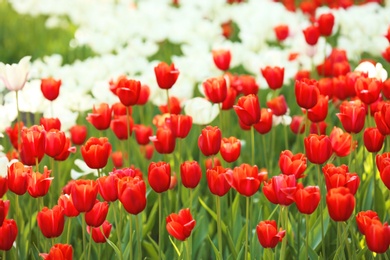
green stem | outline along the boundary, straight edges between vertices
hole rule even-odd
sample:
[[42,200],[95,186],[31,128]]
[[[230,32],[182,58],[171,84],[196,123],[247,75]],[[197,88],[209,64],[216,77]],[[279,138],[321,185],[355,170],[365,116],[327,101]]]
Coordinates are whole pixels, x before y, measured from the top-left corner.
[[169,96],[169,89],[166,89],[167,102],[168,108],[168,113],[170,116],[171,112],[171,106]]
[[189,245],[189,240],[187,240],[185,241],[186,253],[186,259],[189,260],[191,259],[191,255],[190,246],[192,245]]
[[321,228],[321,234],[322,242],[321,240],[323,259],[326,259],[325,246],[325,241],[324,239],[325,235],[324,228],[323,211],[323,207],[324,189],[322,184],[321,167],[318,163],[317,166],[317,172],[318,180],[320,191],[321,196],[319,208],[320,208],[320,212]]
[[222,260],[223,258],[222,242],[222,238],[221,221],[221,206],[220,197],[218,196],[216,196],[217,217],[217,228],[218,242],[218,246],[219,254],[217,258],[218,259]]
[[83,248],[84,252],[87,252],[85,237],[85,233],[86,227],[85,217],[82,217],[82,215],[79,216],[83,219],[81,220],[82,224],[82,232]]
[[15,91],[16,99],[17,116],[17,150],[19,155],[19,159],[20,159],[20,155],[19,151],[20,147],[21,131],[20,124],[21,120],[20,116],[20,112],[18,98],[18,92],[17,90]]
[[128,137],[127,144],[128,142],[128,147],[127,151],[128,155],[128,163],[130,166],[130,159],[131,143],[131,130],[130,113],[130,106],[126,108],[127,122]]
[[268,157],[268,153],[265,151],[267,151],[266,146],[266,139],[264,134],[260,136],[262,136],[262,143],[263,151],[265,152],[263,152],[265,163],[265,164],[266,167],[269,173],[272,170],[269,168]]
[[[286,232],[286,237],[288,234],[288,207],[286,206],[282,206],[281,209],[282,218],[282,222]],[[286,252],[287,244],[287,240],[286,238],[282,240],[281,257],[281,259],[286,259]]]
[[306,242],[305,240],[306,246],[305,259],[310,259],[308,258],[309,254],[309,241],[310,227],[309,216],[310,216],[309,214],[305,214],[306,224]]
[[71,223],[71,219],[73,218],[69,218],[67,222],[67,230],[66,243],[69,244],[70,244],[70,237]]
[[189,204],[190,210],[192,210],[193,202],[193,189],[189,189],[190,195],[190,206]]
[[378,189],[377,184],[376,176],[376,172],[375,161],[376,155],[375,153],[371,153],[372,157],[373,165],[374,165],[373,170],[373,178],[372,176],[374,183],[374,195],[373,210],[375,211],[377,210],[376,201]]
[[92,228],[91,226],[89,239],[88,254],[88,258],[87,258],[88,260],[91,259],[90,257],[92,245]]
[[221,132],[223,133],[223,123],[222,108],[222,103],[219,103],[219,120]]
[[162,193],[158,193],[159,212],[159,233],[158,237],[159,237],[158,243],[159,249],[159,260],[163,259],[162,258],[161,256],[162,246]]
[[129,226],[129,240],[130,256],[130,260],[133,260],[133,234],[132,219],[132,215],[130,215]]
[[255,165],[254,160],[255,162],[255,140],[254,131],[254,127],[251,127],[251,144],[252,142],[251,150],[252,154],[251,161],[252,165]]
[[[342,245],[342,239],[341,237],[342,231],[341,232],[342,228],[341,224],[343,224],[339,221],[338,223],[337,221],[337,248],[340,248]],[[338,255],[337,255],[334,257],[340,258],[342,258]],[[344,251],[343,250],[343,249],[339,251],[338,252]]]
[[118,202],[118,208],[114,208],[113,213],[114,211],[114,219],[116,227],[116,231],[118,242],[118,246],[120,254],[120,259],[124,259],[123,258],[121,247],[121,225],[120,220],[117,219],[117,210],[119,210],[120,205]]
[[142,255],[141,242],[141,233],[140,229],[139,216],[137,215],[135,215],[136,223],[135,222],[136,226],[136,231],[137,253],[138,259],[142,259]]
[[248,252],[248,247],[250,239],[249,235],[250,225],[249,213],[250,209],[250,197],[246,197],[246,234],[245,251],[245,259],[247,260],[249,259]]
[[287,129],[289,126],[284,123],[284,119],[282,119],[283,121],[284,137],[285,147],[285,149],[288,149],[288,136]]

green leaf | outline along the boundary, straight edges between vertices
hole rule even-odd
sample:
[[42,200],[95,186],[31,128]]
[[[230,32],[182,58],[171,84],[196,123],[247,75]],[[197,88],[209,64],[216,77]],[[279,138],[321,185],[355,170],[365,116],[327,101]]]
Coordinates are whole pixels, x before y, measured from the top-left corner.
[[217,248],[212,241],[209,235],[208,238],[212,247],[216,257],[214,258],[217,259],[219,255],[219,252]]
[[158,252],[153,244],[148,242],[144,240],[142,241],[142,245],[150,259],[158,259]]
[[[106,240],[109,245],[113,248],[118,258],[120,257],[121,253],[117,246],[110,240],[106,237]],[[104,233],[103,234],[104,236]]]
[[[320,244],[322,240],[321,220],[320,217],[322,216],[319,216],[316,220],[314,224],[315,225],[311,227],[312,232],[310,233],[312,234],[311,236],[310,247],[316,249]],[[330,219],[327,208],[326,207],[323,209],[323,213],[322,217],[324,221],[324,238],[327,232],[330,220]]]
[[142,231],[143,238],[145,238],[147,234],[151,233],[150,232],[153,228],[154,224],[158,222],[159,221],[156,221],[158,207],[158,203],[154,203],[153,207],[148,216],[148,220],[147,220],[146,224],[143,225],[143,233]]
[[169,238],[169,239],[175,250],[179,258],[180,258],[181,254],[179,249],[178,249],[176,245],[172,239],[170,235]]

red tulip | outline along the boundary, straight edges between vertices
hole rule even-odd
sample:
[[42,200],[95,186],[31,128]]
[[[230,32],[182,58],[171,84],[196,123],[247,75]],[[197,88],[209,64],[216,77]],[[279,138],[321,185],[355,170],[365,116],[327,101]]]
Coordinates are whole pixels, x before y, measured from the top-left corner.
[[72,143],[76,145],[80,145],[83,144],[86,138],[87,134],[87,127],[84,125],[75,125],[70,128],[71,139]]
[[[219,50],[213,50],[212,53],[214,63],[219,70],[225,71],[229,69],[231,60],[231,54],[230,50],[227,50],[221,49]],[[213,102],[216,103],[220,103],[218,102]]]
[[216,126],[215,127],[209,126],[205,126],[207,127],[203,128],[201,133],[198,139],[198,146],[201,151],[205,156],[209,156],[217,154],[219,152],[221,145],[221,133],[220,129]]
[[105,220],[108,213],[109,204],[105,201],[101,202],[97,200],[96,201],[91,210],[85,213],[85,220],[87,225],[94,227],[98,227],[103,224],[104,220]]
[[117,200],[118,198],[118,193],[117,189],[116,180],[117,176],[112,174],[111,175],[99,177],[96,182],[97,182],[98,186],[99,193],[105,201],[109,202],[113,202]]
[[334,16],[332,13],[327,13],[319,16],[318,20],[317,18],[318,26],[319,30],[321,35],[326,37],[331,35],[334,24],[335,17]]
[[85,162],[88,166],[89,167],[93,169],[100,169],[105,167],[108,161],[109,156],[111,152],[111,145],[106,137],[97,138],[95,137],[90,137],[84,146],[81,147],[81,153],[83,158]]
[[130,134],[131,136],[133,125],[133,120],[130,116],[128,119],[127,115],[122,115],[124,116],[117,116],[113,119],[112,119],[110,127],[114,133],[116,137],[120,140],[127,140],[129,136],[129,132],[128,130],[130,126]]
[[59,119],[57,118],[47,118],[41,117],[40,120],[40,125],[42,125],[45,130],[48,131],[54,129],[60,130],[61,128],[61,123]]
[[219,161],[218,157],[210,157],[212,158],[207,158],[205,162],[205,168],[208,169],[212,169],[214,167],[218,166],[222,166],[220,160]]
[[51,101],[55,100],[58,96],[59,95],[59,91],[61,84],[61,80],[56,80],[51,77],[47,78],[42,78],[41,81],[41,85],[40,85],[42,93],[43,93],[44,97],[50,101]]
[[220,152],[223,159],[227,162],[233,162],[237,160],[240,155],[241,149],[241,141],[235,137],[233,135],[232,137],[226,138],[222,138],[221,143]]
[[256,84],[256,80],[253,76],[249,75],[241,75],[234,77],[234,79],[230,84],[232,85],[230,86],[234,88],[240,93],[242,93],[247,96],[248,95],[252,95],[250,94],[257,95],[258,93],[259,87],[257,83]]
[[321,95],[326,96],[329,98],[327,99],[332,99],[333,95],[333,79],[331,78],[322,78],[318,80],[318,88]]
[[300,212],[304,214],[311,214],[315,211],[319,204],[320,200],[320,190],[318,186],[308,186],[303,188],[303,184],[298,184],[298,188],[295,193],[294,196],[294,200],[299,211]]
[[2,198],[7,191],[8,189],[8,181],[7,176],[4,177],[0,175],[0,198]]
[[113,164],[115,168],[119,168],[123,167],[123,163],[125,162],[123,162],[124,158],[123,160],[124,154],[121,152],[123,151],[115,151],[111,153],[111,159]]
[[71,187],[71,194],[74,206],[80,212],[86,212],[90,211],[93,207],[95,203],[98,191],[98,187],[96,182],[93,180],[75,180]]
[[122,116],[127,115],[128,112],[130,116],[131,114],[132,116],[132,107],[130,106],[126,106],[124,105],[120,102],[115,102],[111,107],[113,113],[114,119],[117,116]]
[[3,222],[2,226],[0,226],[0,250],[7,251],[11,249],[16,239],[18,232],[18,230],[16,222],[12,219],[5,219]]
[[121,86],[116,89],[116,93],[119,99],[123,105],[127,107],[135,105],[137,103],[140,93],[141,85],[140,81],[129,79],[124,82]]
[[139,105],[145,105],[148,101],[150,94],[150,88],[146,85],[141,85],[140,92],[138,100],[136,104]]
[[1,227],[7,215],[9,208],[10,202],[9,200],[3,201],[1,198],[0,201],[0,227]]
[[382,87],[382,94],[387,98],[385,99],[390,99],[390,79],[388,79],[384,81]]
[[44,196],[47,194],[51,184],[53,177],[50,177],[51,170],[50,172],[45,165],[43,174],[42,174],[38,172],[31,172],[28,176],[28,192],[31,196],[35,198]]
[[326,135],[327,123],[323,121],[316,123],[311,122],[310,127],[309,133],[312,134]]
[[278,41],[283,41],[288,37],[289,33],[289,29],[288,25],[282,24],[283,25],[279,25],[273,28],[275,34]]
[[173,152],[174,151],[176,142],[175,137],[171,129],[167,126],[162,126],[164,127],[159,127],[156,132],[156,136],[151,136],[150,139],[153,143],[156,150],[161,154],[168,154]]
[[385,135],[390,135],[390,102],[381,102],[379,106],[379,111],[374,114],[375,122],[378,129],[381,133],[382,135],[387,136]]
[[72,260],[73,258],[73,250],[72,245],[64,244],[54,244],[56,245],[52,246],[48,254],[46,253],[40,253],[39,256],[40,256],[45,260]]
[[170,214],[166,219],[166,227],[169,234],[179,240],[183,241],[187,239],[191,234],[191,233],[195,226],[196,222],[193,218],[190,212],[190,209],[187,208],[185,209],[180,210],[178,214],[174,213]]
[[13,147],[17,150],[19,150],[18,143],[18,132],[21,132],[21,128],[22,130],[24,128],[24,124],[23,121],[19,121],[21,122],[16,122],[13,127],[7,127],[6,130],[5,130],[8,136]]
[[365,234],[365,232],[369,227],[372,223],[373,220],[379,220],[378,214],[375,212],[371,210],[366,210],[368,211],[363,211],[359,212],[356,216],[356,222],[359,230],[364,236]]
[[278,67],[272,67],[268,66],[263,69],[261,69],[261,72],[263,76],[266,80],[269,87],[269,88],[274,90],[279,89],[283,86],[284,76],[284,68]]
[[66,137],[64,132],[56,129],[52,129],[46,132],[46,138],[45,153],[49,156],[54,158],[55,157],[60,154],[63,150],[66,142]]
[[221,77],[210,78],[203,82],[203,88],[206,96],[211,102],[216,103],[221,103],[226,99],[227,95],[227,86],[225,78],[223,76],[219,76]]
[[21,161],[26,165],[34,165],[38,162],[39,163],[42,159],[45,153],[46,137],[46,131],[40,126],[35,125],[29,128],[23,128],[21,134],[21,149],[20,153]]
[[248,164],[241,164],[240,166],[233,169],[233,172],[229,171],[226,176],[228,181],[231,186],[235,189],[242,195],[249,197],[255,194],[259,190],[261,183],[258,174],[258,166],[252,166]]
[[320,31],[318,27],[314,25],[310,25],[305,29],[303,31],[307,44],[312,45],[316,45],[320,36]]
[[38,211],[37,219],[38,225],[41,230],[43,235],[47,238],[54,238],[59,236],[62,234],[64,227],[65,220],[64,209],[57,205],[52,208],[53,209],[47,209],[49,208],[45,207],[39,212]]
[[358,100],[354,100],[356,101],[344,101],[340,106],[340,113],[337,114],[337,116],[340,120],[342,124],[345,131],[349,133],[358,133],[363,129],[365,120],[366,110],[363,103]]
[[131,214],[136,215],[140,213],[145,209],[146,205],[146,185],[144,181],[137,176],[135,177],[127,177],[117,180],[118,193],[118,197],[127,212]]
[[184,161],[180,166],[180,171],[182,183],[186,188],[195,188],[199,183],[202,176],[202,173],[201,168],[198,162],[196,161]]
[[317,104],[313,107],[307,110],[308,114],[307,115],[310,121],[315,122],[320,122],[325,120],[327,116],[328,112],[328,97],[326,96],[319,95],[318,98]]
[[288,107],[284,96],[282,95],[279,96],[270,100],[266,102],[267,106],[271,109],[274,115],[279,116],[285,115],[288,109]]
[[335,188],[331,189],[327,192],[326,199],[326,203],[328,207],[328,211],[330,216],[332,220],[337,221],[347,221],[350,217],[354,209],[355,205],[355,198],[348,188],[344,187]]
[[313,108],[317,103],[319,95],[318,83],[316,80],[308,79],[304,78],[304,79],[295,82],[295,92],[296,100],[298,104],[301,108],[308,109]]
[[229,191],[231,186],[227,180],[228,176],[226,175],[231,174],[232,170],[227,168],[223,168],[222,166],[215,166],[214,168],[206,170],[206,175],[208,186],[210,190],[210,192],[214,194],[215,195],[222,197],[223,196]]
[[171,169],[169,164],[165,162],[153,162],[149,165],[148,170],[148,180],[150,185],[155,192],[160,193],[167,191],[169,189],[171,178]]
[[73,203],[72,197],[67,194],[61,194],[59,198],[57,204],[64,209],[64,215],[68,217],[74,217],[78,216],[80,212],[76,209]]
[[159,108],[162,114],[180,114],[181,110],[181,106],[180,101],[177,97],[171,96],[169,98],[169,105],[168,107],[168,103],[164,105],[160,105]]
[[101,226],[97,227],[93,227],[87,226],[87,232],[90,234],[92,231],[92,239],[93,239],[95,243],[104,243],[106,242],[106,238],[108,238],[110,234],[112,228],[112,224],[110,224],[106,219]]
[[282,174],[273,177],[267,182],[265,182],[262,190],[264,194],[269,201],[274,204],[279,204],[284,206],[288,206],[294,202],[292,198],[296,190],[297,186],[295,175],[287,175]]
[[367,246],[368,247],[370,251],[380,254],[386,253],[389,247],[390,243],[390,225],[389,227],[387,223],[382,224],[379,220],[373,220],[370,225],[366,228],[365,235]]
[[355,86],[355,90],[357,95],[362,102],[368,105],[373,103],[378,100],[382,87],[382,82],[379,80],[375,78],[367,78],[361,77],[356,80]]
[[171,116],[165,119],[166,123],[169,127],[176,138],[186,138],[189,133],[191,129],[192,125],[192,117],[187,115],[178,115],[172,114]]
[[262,108],[261,111],[261,117],[259,121],[255,124],[253,125],[256,131],[260,133],[261,134],[265,134],[269,132],[272,128],[273,116],[272,110],[264,108]]
[[272,248],[276,247],[279,242],[281,242],[285,235],[286,231],[281,229],[278,233],[276,222],[277,221],[271,220],[265,220],[267,221],[262,221],[257,225],[256,230],[259,242],[265,248]]
[[326,164],[322,169],[322,170],[324,174],[326,185],[328,191],[333,188],[344,187],[348,188],[353,195],[355,195],[360,183],[360,179],[358,175],[355,173],[350,173],[348,169],[348,166],[344,165],[337,167],[332,164]]
[[364,139],[364,144],[366,148],[369,152],[375,153],[380,151],[382,148],[384,141],[385,137],[382,135],[378,129],[379,128],[369,127],[364,130],[363,141]]
[[259,121],[261,116],[260,107],[259,101],[257,96],[253,94],[249,94],[251,95],[244,96],[238,99],[237,105],[233,106],[233,107],[241,121],[246,125],[251,126]]
[[27,192],[28,184],[28,176],[31,175],[32,169],[31,167],[26,167],[20,162],[16,162],[12,164],[11,165],[8,170],[8,186],[9,190],[18,195],[22,195]]
[[329,136],[331,142],[332,148],[336,155],[340,157],[344,157],[350,154],[350,152],[354,150],[357,146],[357,142],[355,140],[353,145],[351,145],[352,139],[352,138],[351,134],[344,132],[341,128],[335,127],[334,127]]
[[156,78],[159,88],[164,89],[170,89],[175,83],[179,75],[179,71],[175,68],[174,64],[169,65],[164,62],[160,62],[154,69],[155,74]]
[[379,170],[381,179],[387,188],[390,189],[390,167],[388,167],[390,164],[390,153],[388,152],[384,153],[380,155],[379,153],[376,157],[376,163],[378,170]]
[[293,116],[292,119],[290,126],[290,130],[295,134],[303,134],[305,132],[305,128],[304,117],[302,116]]
[[107,103],[102,103],[97,107],[93,106],[92,113],[88,114],[87,118],[86,118],[88,122],[90,122],[96,129],[101,130],[105,130],[109,128],[111,120],[111,117],[112,111],[110,107]]
[[304,139],[304,143],[306,154],[307,157],[310,162],[316,164],[322,164],[326,162],[331,156],[333,152],[331,142],[329,137],[325,135],[310,134],[309,136]]
[[295,175],[296,179],[302,178],[305,177],[303,174],[307,167],[307,160],[306,156],[302,153],[298,153],[294,155],[291,151],[287,150],[281,152],[279,159],[279,167],[283,174],[288,175]]
[[231,87],[227,89],[227,95],[225,99],[222,103],[222,105],[221,109],[224,110],[228,110],[232,108],[234,106],[237,95],[237,91],[232,87]]
[[[134,125],[134,127],[133,127],[136,140],[139,145],[145,145],[149,143],[150,141],[149,137],[150,138],[153,134],[153,130],[152,127],[140,124],[138,125]],[[173,116],[172,114],[171,116]]]

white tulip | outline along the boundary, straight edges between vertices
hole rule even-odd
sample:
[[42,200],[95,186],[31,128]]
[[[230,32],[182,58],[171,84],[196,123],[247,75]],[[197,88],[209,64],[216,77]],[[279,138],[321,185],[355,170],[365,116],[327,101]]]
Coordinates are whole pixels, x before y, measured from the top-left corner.
[[0,177],[6,178],[5,177],[7,176],[8,168],[8,164],[9,162],[7,157],[3,154],[4,155],[0,155]]
[[20,60],[18,64],[11,64],[13,65],[5,64],[0,62],[0,78],[4,83],[7,89],[11,91],[16,91],[21,90],[24,86],[27,80],[27,77],[29,72],[30,62],[31,56],[25,56]]
[[189,100],[185,102],[184,110],[186,115],[190,115],[193,119],[193,124],[204,125],[210,124],[218,115],[219,113],[219,105],[217,104],[213,104],[204,98],[199,97],[195,97],[195,98]]
[[357,66],[355,70],[360,72],[367,73],[369,78],[375,78],[382,81],[382,82],[386,80],[388,75],[386,70],[383,67],[381,63],[376,63],[376,65],[372,64],[371,62],[365,61],[364,61]]

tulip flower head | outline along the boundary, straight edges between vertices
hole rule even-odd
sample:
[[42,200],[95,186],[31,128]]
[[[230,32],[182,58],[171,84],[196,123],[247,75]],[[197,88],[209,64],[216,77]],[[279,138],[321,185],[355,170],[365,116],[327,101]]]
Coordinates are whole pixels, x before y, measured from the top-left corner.
[[88,167],[92,169],[100,169],[105,167],[108,161],[109,156],[112,150],[111,145],[106,137],[97,138],[95,137],[91,137],[81,148],[81,153],[84,160]]
[[0,250],[7,251],[11,249],[15,241],[18,234],[18,229],[15,220],[11,219],[5,219],[0,227]]
[[72,260],[73,258],[73,250],[72,245],[66,244],[56,244],[52,246],[49,252],[50,253],[40,253],[39,256],[40,256],[45,260],[59,260],[57,259],[64,260]]
[[170,89],[175,83],[179,75],[179,70],[175,68],[174,64],[168,65],[168,64],[164,62],[160,62],[154,69],[155,74],[156,78],[159,88],[164,89]]
[[[95,243],[104,243],[108,240],[105,239],[108,238],[110,234],[112,228],[112,224],[105,220],[101,226],[97,227],[95,227],[87,226],[87,231],[92,237]],[[92,231],[92,235],[91,233]]]
[[196,224],[196,222],[193,218],[188,208],[180,210],[178,214],[174,213],[173,213],[166,217],[166,227],[169,234],[179,240],[183,241],[187,239],[190,235]]
[[20,60],[18,64],[11,64],[11,65],[0,62],[0,78],[4,83],[7,89],[11,91],[17,91],[22,90],[27,80],[28,74],[29,74],[30,62],[31,56],[25,56]]
[[328,211],[330,216],[332,220],[337,221],[347,221],[350,217],[354,209],[355,205],[355,197],[348,188],[344,187],[340,187],[338,188],[334,188],[329,190],[326,196],[326,203],[328,207]]
[[267,221],[262,221],[257,225],[256,230],[259,242],[265,248],[272,248],[276,247],[279,242],[281,242],[285,235],[286,231],[281,229],[280,228],[279,233],[277,229],[276,221],[272,220],[265,220]]
[[45,78],[41,79],[41,90],[45,98],[51,101],[55,100],[59,95],[59,92],[61,84],[62,83],[61,80],[55,80],[54,78],[50,77],[49,78]]
[[[230,50],[220,49],[218,50],[213,50],[212,53],[214,63],[219,70],[225,71],[229,69],[231,60],[231,54]],[[217,103],[219,102],[214,102]]]
[[43,235],[47,238],[54,238],[59,236],[62,234],[64,227],[65,220],[64,209],[57,205],[52,208],[53,209],[47,209],[49,208],[45,207],[39,212],[38,211],[37,219],[38,225],[41,230]]
[[171,180],[171,169],[170,164],[169,164],[165,162],[153,162],[149,165],[148,170],[148,178],[149,184],[155,192],[160,193],[167,191],[169,189]]

